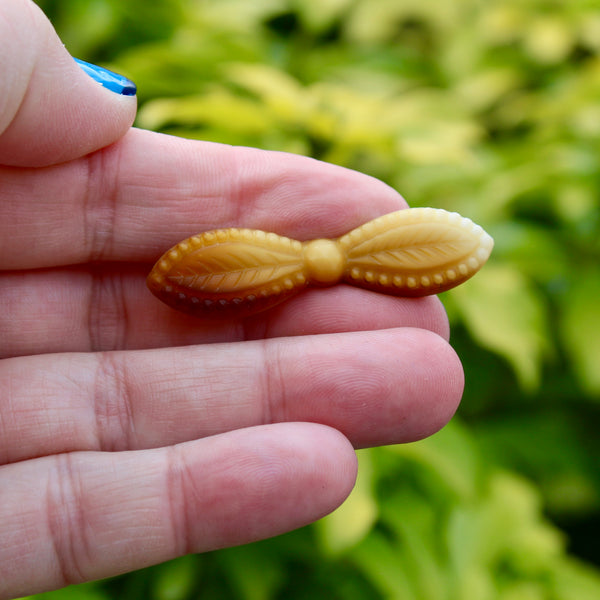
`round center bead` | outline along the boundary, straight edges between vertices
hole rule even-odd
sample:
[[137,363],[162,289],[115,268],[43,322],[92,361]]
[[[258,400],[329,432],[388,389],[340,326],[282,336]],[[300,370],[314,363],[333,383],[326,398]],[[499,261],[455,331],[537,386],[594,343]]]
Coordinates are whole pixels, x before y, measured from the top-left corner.
[[304,258],[308,276],[311,281],[321,284],[332,285],[340,281],[343,274],[346,262],[346,258],[342,250],[337,242],[325,239],[319,239],[305,243],[304,252]]

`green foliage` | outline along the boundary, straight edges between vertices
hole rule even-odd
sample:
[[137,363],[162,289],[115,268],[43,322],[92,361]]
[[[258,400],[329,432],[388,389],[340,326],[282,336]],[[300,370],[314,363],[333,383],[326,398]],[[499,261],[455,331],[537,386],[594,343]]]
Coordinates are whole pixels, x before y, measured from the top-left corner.
[[[107,65],[131,77],[139,85],[139,126],[188,137],[302,153],[370,173],[399,189],[412,205],[439,206],[469,216],[492,233],[497,243],[491,261],[475,279],[443,297],[453,324],[453,342],[465,364],[467,385],[458,423],[423,443],[361,452],[361,479],[352,497],[338,512],[312,527],[260,544],[180,560],[106,583],[79,588],[80,598],[135,597],[138,588],[145,598],[366,598],[588,599],[600,597],[599,573],[568,556],[565,535],[542,517],[542,507],[565,526],[600,515],[600,442],[597,435],[600,409],[600,202],[600,6],[594,1],[507,0],[255,0],[40,0],[72,54]],[[586,557],[600,564],[597,548]],[[72,592],[47,595],[58,600]]]

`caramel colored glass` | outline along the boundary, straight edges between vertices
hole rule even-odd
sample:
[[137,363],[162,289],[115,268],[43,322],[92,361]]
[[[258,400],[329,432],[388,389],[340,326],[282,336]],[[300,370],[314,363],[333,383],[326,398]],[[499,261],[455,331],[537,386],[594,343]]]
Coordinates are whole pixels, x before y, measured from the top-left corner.
[[391,295],[412,297],[430,295],[455,287],[475,274],[487,260],[493,247],[493,239],[479,226],[458,214],[432,208],[412,208],[391,213],[371,221],[336,239],[320,239],[304,242],[257,230],[235,228],[214,230],[192,236],[170,249],[157,261],[147,279],[148,288],[160,299],[171,307],[193,315],[206,317],[221,316],[226,317],[245,316],[274,306],[309,286],[326,286],[344,283]]

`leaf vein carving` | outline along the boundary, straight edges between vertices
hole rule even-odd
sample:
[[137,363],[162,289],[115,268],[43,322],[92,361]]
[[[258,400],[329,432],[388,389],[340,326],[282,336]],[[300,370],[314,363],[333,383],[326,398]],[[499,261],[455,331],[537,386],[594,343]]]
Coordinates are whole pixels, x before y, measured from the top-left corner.
[[418,224],[376,234],[370,239],[361,241],[352,247],[350,254],[353,259],[362,255],[372,255],[385,250],[398,250],[412,247],[437,246],[443,246],[447,244],[464,244],[466,240],[463,232],[455,229],[450,230],[440,227],[432,228]]
[[445,264],[451,261],[459,260],[463,254],[464,250],[461,244],[448,244],[441,246],[435,245],[404,248],[393,250],[385,250],[354,258],[349,261],[353,264],[364,266],[378,266],[391,269],[412,268],[416,269],[429,268]]
[[214,273],[199,273],[191,271],[172,275],[170,279],[187,288],[211,292],[231,292],[240,291],[259,286],[278,280],[299,270],[299,265],[271,265],[252,268],[239,269]]

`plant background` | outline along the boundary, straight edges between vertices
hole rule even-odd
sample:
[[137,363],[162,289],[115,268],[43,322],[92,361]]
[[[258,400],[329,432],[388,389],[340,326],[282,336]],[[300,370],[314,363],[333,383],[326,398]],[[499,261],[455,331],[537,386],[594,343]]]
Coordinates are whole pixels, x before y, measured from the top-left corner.
[[600,598],[600,286],[600,4],[593,0],[253,0],[38,0],[72,54],[126,74],[139,85],[138,126],[187,137],[301,153],[367,172],[398,188],[411,204],[454,209],[482,224],[497,240],[491,261],[471,282],[443,295],[453,326],[452,342],[462,358],[467,376],[464,400],[454,421],[439,434],[419,443],[360,451],[360,479],[350,499],[334,514],[313,525],[265,542],[182,559],[120,577],[37,596],[52,600],[155,599],[276,599],[583,600]]

